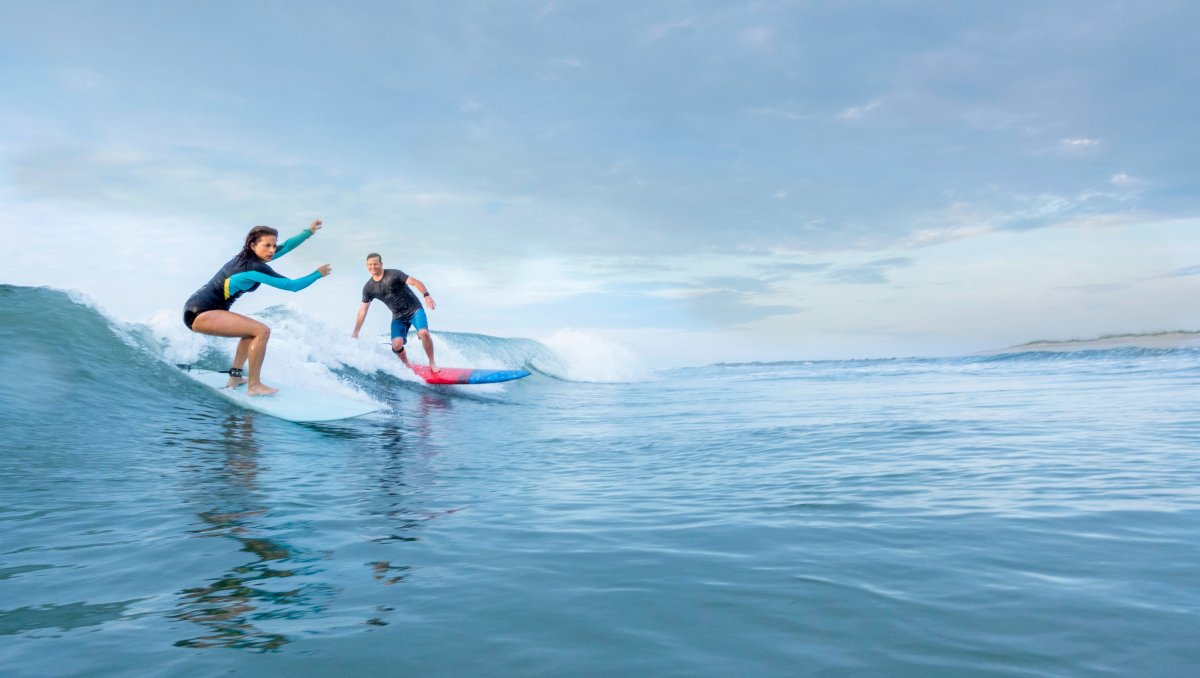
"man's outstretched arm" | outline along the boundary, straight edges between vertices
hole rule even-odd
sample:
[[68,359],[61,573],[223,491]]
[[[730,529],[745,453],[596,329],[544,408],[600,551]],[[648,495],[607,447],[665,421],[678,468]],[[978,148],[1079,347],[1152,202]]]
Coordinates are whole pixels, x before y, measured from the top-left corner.
[[352,334],[352,338],[358,338],[359,333],[369,309],[370,302],[362,303],[357,315],[356,325]]
[[420,280],[410,276],[406,281],[408,285],[412,286],[422,293],[425,303],[430,310],[436,309],[436,302],[434,301],[425,285]]

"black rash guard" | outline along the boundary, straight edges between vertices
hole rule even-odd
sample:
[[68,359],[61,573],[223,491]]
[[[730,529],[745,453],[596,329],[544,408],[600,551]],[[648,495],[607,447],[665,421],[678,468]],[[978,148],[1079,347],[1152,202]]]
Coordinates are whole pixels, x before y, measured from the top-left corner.
[[370,278],[363,287],[362,303],[368,303],[377,298],[384,303],[392,313],[394,319],[409,322],[417,310],[421,308],[421,302],[407,285],[408,275],[397,269],[384,269],[383,275],[379,281]]
[[[190,328],[192,320],[201,313],[211,310],[229,310],[233,303],[244,293],[253,291],[263,284],[294,292],[306,288],[322,276],[318,270],[302,278],[290,279],[280,275],[255,255],[242,252],[232,258],[215,274],[211,280],[193,294],[185,303],[185,322]],[[278,259],[313,235],[306,229],[300,234],[290,239],[278,248],[273,258]]]

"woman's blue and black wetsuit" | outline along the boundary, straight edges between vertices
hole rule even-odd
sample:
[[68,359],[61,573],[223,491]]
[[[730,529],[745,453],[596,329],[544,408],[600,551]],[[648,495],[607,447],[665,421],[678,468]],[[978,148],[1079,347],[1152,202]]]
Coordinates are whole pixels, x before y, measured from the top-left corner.
[[[211,280],[191,296],[185,304],[183,318],[185,324],[190,330],[197,315],[212,310],[229,310],[233,303],[244,293],[253,291],[263,284],[294,292],[304,289],[322,276],[319,270],[301,278],[289,279],[278,274],[269,266],[252,253],[241,252],[223,266]],[[282,244],[276,251],[274,259],[278,259],[312,236],[312,232],[307,229]]]

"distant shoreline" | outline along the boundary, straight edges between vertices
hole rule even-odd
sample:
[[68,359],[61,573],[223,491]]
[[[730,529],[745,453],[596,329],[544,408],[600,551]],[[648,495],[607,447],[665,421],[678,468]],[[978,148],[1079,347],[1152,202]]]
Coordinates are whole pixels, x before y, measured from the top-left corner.
[[1127,347],[1152,348],[1177,348],[1200,347],[1200,332],[1182,331],[1141,334],[1109,335],[1087,340],[1070,340],[1058,341],[1040,340],[1005,348],[980,352],[978,355],[989,355],[1038,351],[1056,351],[1099,350]]

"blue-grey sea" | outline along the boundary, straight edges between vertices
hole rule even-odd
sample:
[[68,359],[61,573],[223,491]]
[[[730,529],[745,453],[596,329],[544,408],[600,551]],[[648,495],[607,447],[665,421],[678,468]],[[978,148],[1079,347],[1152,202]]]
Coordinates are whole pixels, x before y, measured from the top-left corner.
[[435,335],[448,356],[533,371],[533,376],[497,387],[429,387],[401,375],[383,345],[359,348],[381,357],[363,358],[322,339],[321,328],[292,309],[274,308],[271,361],[381,402],[380,413],[327,424],[296,424],[242,409],[180,373],[174,362],[226,365],[232,342],[188,345],[184,334],[114,321],[85,300],[55,290],[0,286],[0,676],[1197,676],[1200,661],[1200,351],[1131,349],[919,359],[729,364],[664,371],[607,383],[578,378],[579,368],[540,342],[448,333]]

